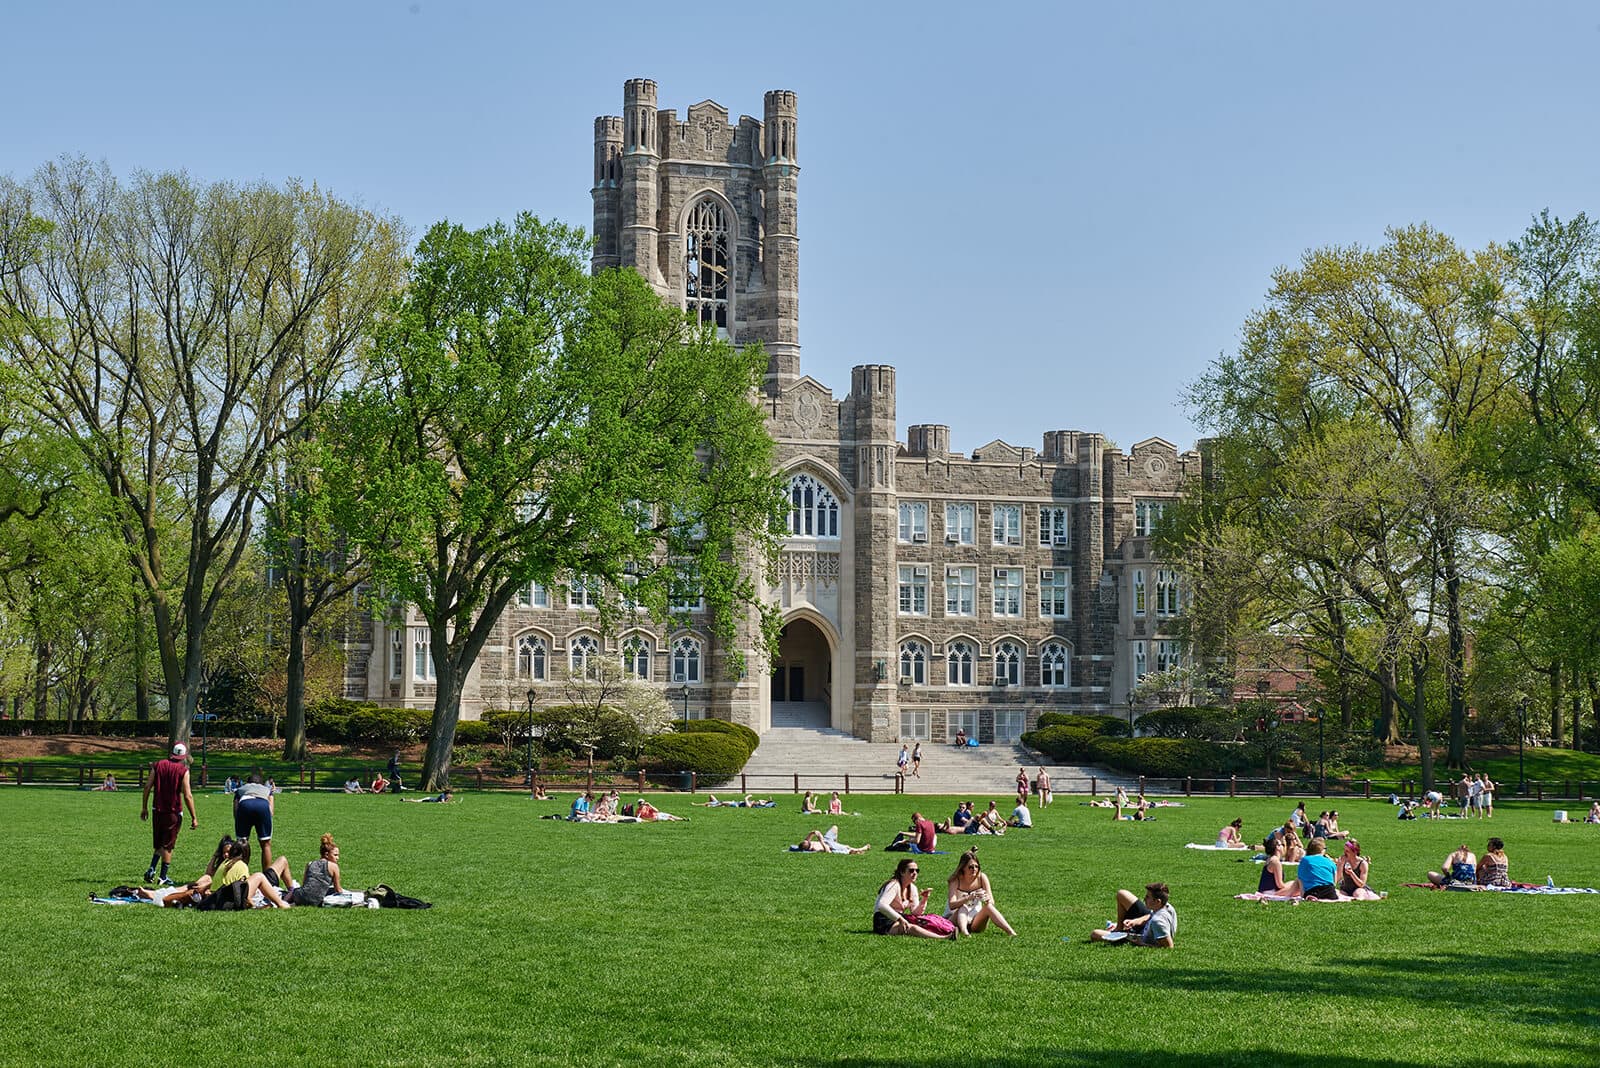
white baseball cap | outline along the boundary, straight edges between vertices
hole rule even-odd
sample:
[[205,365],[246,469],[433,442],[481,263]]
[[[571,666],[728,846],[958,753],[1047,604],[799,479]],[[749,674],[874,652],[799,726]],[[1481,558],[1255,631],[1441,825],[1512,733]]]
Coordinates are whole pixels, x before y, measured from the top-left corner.
[[182,757],[186,755],[188,751],[187,746],[182,743],[177,743],[172,748],[172,756],[177,757]]

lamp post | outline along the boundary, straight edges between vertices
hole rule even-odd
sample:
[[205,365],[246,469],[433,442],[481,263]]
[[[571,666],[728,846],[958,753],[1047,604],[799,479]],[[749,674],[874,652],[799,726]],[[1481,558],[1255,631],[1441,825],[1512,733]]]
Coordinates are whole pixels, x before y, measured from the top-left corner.
[[1525,740],[1527,732],[1526,724],[1527,720],[1528,698],[1523,696],[1520,703],[1519,732],[1519,794],[1526,794],[1526,784],[1524,750]]
[[1319,781],[1319,796],[1325,796],[1324,735],[1324,729],[1323,722],[1325,718],[1325,710],[1319,707],[1317,721],[1318,725]]
[[533,785],[533,758],[532,753],[534,733],[534,706],[536,691],[530,687],[526,693],[528,724],[526,743],[525,774],[525,785],[532,789]]
[[682,674],[674,676],[674,681],[679,682],[681,685],[677,691],[682,703],[682,718],[685,723],[689,720],[688,711],[688,704],[691,691],[686,679]]
[[1135,698],[1130,690],[1126,703],[1130,738],[1134,735],[1134,712]]

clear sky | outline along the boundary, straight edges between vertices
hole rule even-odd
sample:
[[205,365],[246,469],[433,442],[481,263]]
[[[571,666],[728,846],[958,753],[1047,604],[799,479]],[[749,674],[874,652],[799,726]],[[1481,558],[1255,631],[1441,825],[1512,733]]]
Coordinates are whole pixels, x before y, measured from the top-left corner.
[[1197,434],[1180,406],[1181,389],[1236,340],[1274,270],[1313,246],[1381,242],[1385,227],[1427,221],[1470,246],[1514,238],[1537,210],[1600,212],[1600,6],[1592,3],[916,3],[558,4],[408,0],[11,4],[3,12],[6,107],[0,170],[20,177],[62,152],[106,159],[116,171],[182,168],[203,179],[302,178],[405,220],[416,235],[441,217],[475,225],[525,210],[589,227],[593,116],[620,113],[623,80],[638,75],[658,81],[661,106],[680,111],[705,97],[759,118],[767,88],[799,93],[802,369],[843,395],[854,363],[897,364],[900,423],[947,422],[961,452],[997,437],[1036,448],[1045,429],[1100,430],[1124,446],[1157,434],[1185,447]]

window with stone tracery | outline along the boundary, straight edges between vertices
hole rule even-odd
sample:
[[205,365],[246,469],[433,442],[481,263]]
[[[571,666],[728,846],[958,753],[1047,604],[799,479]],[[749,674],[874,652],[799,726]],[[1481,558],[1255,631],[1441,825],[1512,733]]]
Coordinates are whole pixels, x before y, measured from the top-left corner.
[[520,677],[535,681],[544,681],[546,677],[547,646],[542,638],[524,634],[517,642],[517,670]]
[[838,538],[839,504],[829,489],[809,474],[795,475],[790,481],[788,493],[789,502],[787,534],[796,537]]
[[724,330],[728,328],[729,277],[731,272],[730,235],[727,216],[721,204],[708,196],[690,208],[685,227],[685,307],[698,321]]

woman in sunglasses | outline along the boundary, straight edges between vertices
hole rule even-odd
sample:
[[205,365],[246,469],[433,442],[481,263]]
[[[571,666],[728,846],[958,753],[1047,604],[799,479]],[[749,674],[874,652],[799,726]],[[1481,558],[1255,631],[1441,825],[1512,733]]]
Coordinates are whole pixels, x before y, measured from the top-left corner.
[[962,854],[955,871],[948,880],[948,898],[945,916],[953,921],[959,934],[967,935],[979,933],[986,928],[991,919],[1002,930],[1013,937],[1017,934],[995,906],[988,876],[983,873],[974,848]]
[[900,860],[892,878],[880,887],[874,909],[873,930],[876,935],[904,935],[929,938],[951,937],[920,926],[920,921],[925,915],[927,904],[932,891],[917,888],[916,881],[920,869],[917,857],[909,856]]

